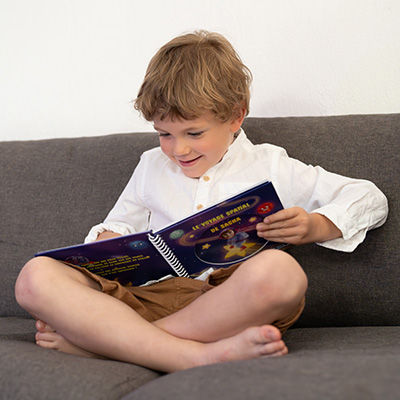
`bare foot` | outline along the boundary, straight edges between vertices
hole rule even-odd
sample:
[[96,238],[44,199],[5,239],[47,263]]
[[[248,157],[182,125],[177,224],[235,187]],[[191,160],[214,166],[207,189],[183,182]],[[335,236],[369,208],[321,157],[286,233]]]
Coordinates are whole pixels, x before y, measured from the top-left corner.
[[[193,367],[231,361],[245,360],[264,357],[272,357],[283,356],[289,352],[285,344],[281,339],[281,333],[277,328],[271,325],[264,325],[266,326],[248,328],[238,334],[231,337],[210,343],[204,343],[188,341],[192,343],[191,350],[187,353],[188,357],[184,363],[176,369],[185,369]],[[57,350],[65,353],[82,356],[98,358],[102,357],[86,351],[72,344],[60,334],[55,331],[51,326],[42,321],[38,320],[36,324],[38,331],[36,335],[36,343],[40,346],[44,348]],[[170,372],[176,368],[172,368]]]
[[36,344],[44,348],[51,349],[74,355],[76,355],[94,358],[104,358],[93,353],[88,352],[76,346],[71,343],[60,334],[55,331],[52,327],[43,321],[39,320],[36,323],[36,327],[38,331],[35,336],[36,340]]
[[205,349],[204,358],[201,360],[200,365],[210,364],[229,361],[243,360],[264,357],[274,357],[286,355],[288,353],[288,349],[285,344],[281,339],[281,333],[277,328],[271,325],[264,325],[266,326],[248,328],[236,335],[229,338],[223,339],[213,343],[205,344]]

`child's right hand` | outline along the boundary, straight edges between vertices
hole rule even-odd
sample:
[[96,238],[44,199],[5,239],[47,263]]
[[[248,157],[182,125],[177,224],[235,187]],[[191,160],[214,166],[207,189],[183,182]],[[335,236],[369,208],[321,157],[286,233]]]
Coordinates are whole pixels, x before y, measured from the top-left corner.
[[99,241],[108,239],[116,237],[122,236],[121,234],[110,231],[105,231],[101,233],[100,233],[96,239],[95,241]]

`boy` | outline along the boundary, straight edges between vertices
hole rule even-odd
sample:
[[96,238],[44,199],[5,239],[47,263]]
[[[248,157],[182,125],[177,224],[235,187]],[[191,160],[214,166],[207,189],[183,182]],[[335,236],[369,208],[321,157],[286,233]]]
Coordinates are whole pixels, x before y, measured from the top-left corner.
[[[240,127],[249,109],[249,89],[251,75],[227,40],[218,34],[199,32],[178,37],[163,46],[150,62],[144,81],[134,105],[148,121],[153,121],[160,138],[160,147],[144,153],[130,181],[104,222],[92,228],[85,241],[101,240],[150,228],[157,229],[265,179],[272,180],[286,208],[267,218],[257,226],[259,236],[275,241],[296,244],[318,242],[324,246],[343,251],[352,251],[364,238],[367,231],[384,223],[387,213],[387,203],[383,194],[370,182],[345,178],[288,158],[284,150],[270,145],[253,146]],[[133,363],[158,370],[169,372],[212,363],[286,354],[288,350],[281,337],[282,333],[298,319],[304,306],[307,279],[299,264],[287,253],[275,250],[266,250],[238,265],[213,271],[204,281],[182,278],[164,280],[150,286],[127,288],[92,274],[82,268],[69,266],[49,258],[37,258],[28,262],[21,272],[16,285],[16,296],[19,304],[38,319],[36,340],[38,345],[69,353],[110,358]]]

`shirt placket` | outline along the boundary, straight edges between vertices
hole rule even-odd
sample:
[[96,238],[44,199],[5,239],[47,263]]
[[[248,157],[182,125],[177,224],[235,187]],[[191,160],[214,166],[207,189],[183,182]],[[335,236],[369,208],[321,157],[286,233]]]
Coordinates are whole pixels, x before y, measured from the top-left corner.
[[206,208],[209,204],[209,197],[212,184],[215,173],[213,171],[209,171],[198,179],[199,181],[196,195],[194,200],[193,207],[193,212],[198,212]]

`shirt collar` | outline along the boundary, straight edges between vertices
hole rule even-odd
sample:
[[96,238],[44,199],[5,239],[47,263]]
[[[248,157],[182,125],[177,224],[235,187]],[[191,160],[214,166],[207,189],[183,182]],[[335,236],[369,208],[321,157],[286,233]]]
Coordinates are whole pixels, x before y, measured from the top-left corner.
[[245,142],[248,140],[246,135],[243,129],[241,127],[240,129],[237,134],[237,136],[235,133],[235,139],[233,142],[229,147],[227,151],[220,162],[209,169],[204,175],[207,175],[214,174],[216,171],[227,163],[232,159],[235,159],[238,154],[241,150]]

